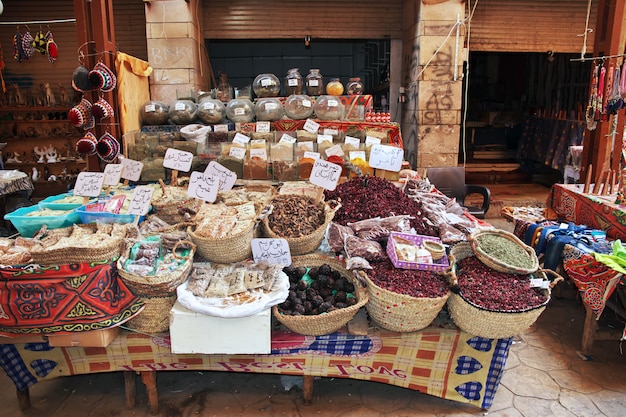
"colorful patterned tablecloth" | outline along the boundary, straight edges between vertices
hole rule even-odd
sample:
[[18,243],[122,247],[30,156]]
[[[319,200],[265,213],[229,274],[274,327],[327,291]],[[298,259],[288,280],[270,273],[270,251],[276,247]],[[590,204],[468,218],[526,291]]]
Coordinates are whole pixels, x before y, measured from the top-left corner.
[[551,189],[550,204],[551,208],[556,212],[559,217],[579,225],[585,225],[591,228],[605,230],[609,238],[626,240],[626,206],[615,204],[615,196],[600,196],[582,193],[584,185],[580,184],[554,184]]
[[473,404],[484,409],[491,407],[504,370],[512,339],[486,339],[472,336],[457,329],[430,327],[418,332],[400,333],[376,330],[365,336],[337,333],[321,336],[304,336],[287,331],[274,330],[272,334],[272,349],[269,355],[221,355],[171,354],[169,334],[150,336],[124,331],[106,348],[70,347],[66,348],[52,347],[45,343],[0,345],[0,365],[21,392],[37,382],[62,376],[120,371],[160,371],[197,370],[313,376],[367,380],[398,386],[454,401]]

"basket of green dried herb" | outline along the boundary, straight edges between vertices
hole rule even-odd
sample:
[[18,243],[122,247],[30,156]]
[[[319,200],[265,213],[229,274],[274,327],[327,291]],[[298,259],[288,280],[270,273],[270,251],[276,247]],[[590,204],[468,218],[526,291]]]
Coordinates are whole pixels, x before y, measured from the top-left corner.
[[468,238],[472,250],[478,259],[486,265],[497,271],[516,274],[530,274],[538,270],[539,266],[539,262],[534,249],[527,245],[512,233],[503,230],[495,229],[484,229],[472,233]]

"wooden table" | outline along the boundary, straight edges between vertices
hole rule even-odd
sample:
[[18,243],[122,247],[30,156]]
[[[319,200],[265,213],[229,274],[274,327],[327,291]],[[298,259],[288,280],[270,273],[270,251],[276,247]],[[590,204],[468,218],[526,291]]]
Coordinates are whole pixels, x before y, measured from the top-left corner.
[[156,386],[157,371],[206,370],[228,372],[296,375],[305,377],[303,387],[306,402],[312,399],[314,377],[347,378],[380,382],[459,402],[472,404],[485,410],[491,406],[502,376],[512,339],[488,339],[472,336],[453,327],[432,327],[405,334],[370,328],[366,335],[353,335],[342,332],[321,336],[303,336],[280,328],[272,331],[271,353],[263,355],[193,354],[171,354],[169,334],[147,335],[124,331],[106,347],[51,347],[46,343],[14,344],[0,345],[0,365],[15,384],[21,409],[29,408],[29,387],[40,381],[62,376],[108,372],[124,372],[128,407],[134,407],[135,374],[139,373],[146,387],[152,414],[158,413],[158,396]]

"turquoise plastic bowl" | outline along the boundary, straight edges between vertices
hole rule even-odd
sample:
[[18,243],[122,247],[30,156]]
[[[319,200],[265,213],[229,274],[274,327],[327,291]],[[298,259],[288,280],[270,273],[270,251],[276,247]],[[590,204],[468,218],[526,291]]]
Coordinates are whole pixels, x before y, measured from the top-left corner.
[[41,210],[39,204],[27,207],[22,207],[4,216],[4,220],[9,220],[17,230],[23,237],[33,237],[38,230],[44,225],[49,229],[54,229],[68,227],[74,224],[79,224],[81,221],[79,216],[74,209],[72,212],[55,216],[27,216],[29,213]]

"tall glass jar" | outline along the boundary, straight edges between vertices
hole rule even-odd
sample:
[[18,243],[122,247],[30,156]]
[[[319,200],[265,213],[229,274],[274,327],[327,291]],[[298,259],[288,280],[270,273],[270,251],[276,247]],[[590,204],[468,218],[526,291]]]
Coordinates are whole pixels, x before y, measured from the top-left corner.
[[280,93],[281,87],[280,80],[273,74],[267,73],[257,75],[252,84],[253,90],[256,96],[260,98],[271,97],[277,97]]
[[228,81],[228,77],[226,73],[220,73],[219,75],[220,79],[220,83],[217,87],[216,98],[225,103],[234,98],[234,91],[232,87]]
[[306,94],[310,96],[317,96],[323,94],[324,88],[323,77],[321,74],[319,69],[310,69],[308,74],[306,78]]
[[355,78],[350,78],[348,84],[347,82],[346,91],[348,95],[359,95],[363,94],[364,88],[363,84],[361,81],[360,77],[353,77]]
[[285,95],[288,96],[295,94],[303,94],[303,79],[300,73],[298,68],[293,68],[288,70],[287,74],[285,77]]

